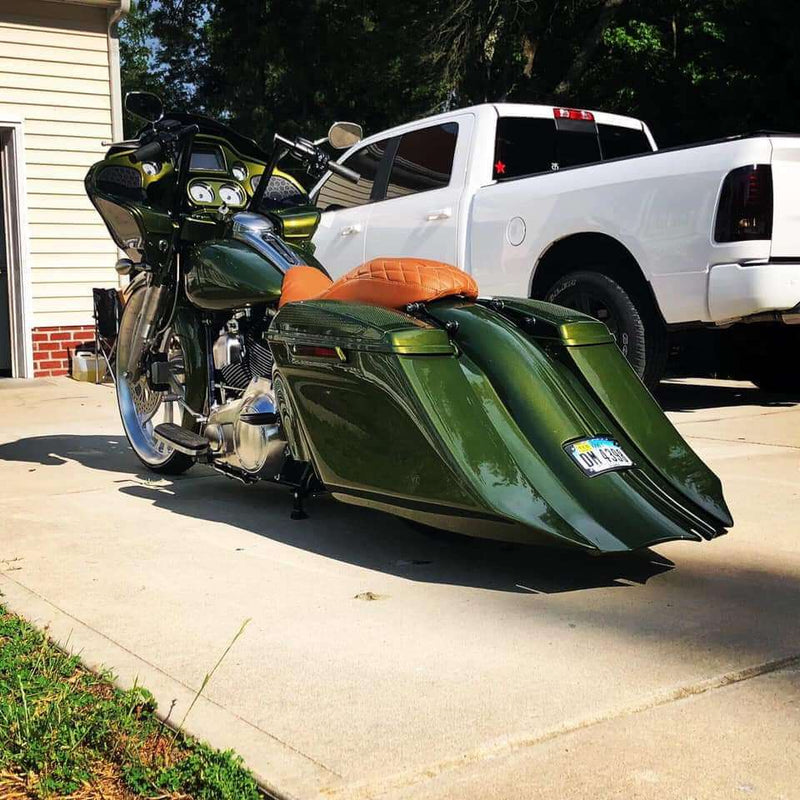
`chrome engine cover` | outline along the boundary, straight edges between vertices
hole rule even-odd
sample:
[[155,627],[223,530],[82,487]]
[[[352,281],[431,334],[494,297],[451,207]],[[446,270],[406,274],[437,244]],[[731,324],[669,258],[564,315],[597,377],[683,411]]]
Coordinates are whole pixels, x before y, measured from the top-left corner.
[[[219,406],[211,411],[204,433],[209,442],[209,447],[212,463],[243,473],[250,477],[272,478],[279,474],[287,455],[287,442],[276,412],[272,384],[266,377],[253,378],[241,397]],[[252,421],[259,417],[274,420],[262,423]],[[244,421],[242,415],[250,416],[251,421]]]

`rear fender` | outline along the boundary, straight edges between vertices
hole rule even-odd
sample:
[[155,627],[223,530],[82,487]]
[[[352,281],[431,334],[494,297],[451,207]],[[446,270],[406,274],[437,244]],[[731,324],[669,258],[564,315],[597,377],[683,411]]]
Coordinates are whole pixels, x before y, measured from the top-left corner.
[[[454,323],[454,340],[464,355],[485,375],[535,455],[519,462],[546,500],[564,520],[604,551],[643,547],[665,540],[710,538],[721,533],[730,520],[718,480],[684,442],[660,410],[627,365],[604,326],[591,318],[535,301],[508,301],[491,306],[451,302],[429,306],[429,314],[443,323]],[[564,450],[566,443],[604,433],[617,440],[636,463],[633,469],[586,477]],[[581,368],[602,388],[604,400],[592,389]],[[638,416],[625,407],[629,396],[636,396]],[[573,359],[568,352],[592,352],[596,356]]]

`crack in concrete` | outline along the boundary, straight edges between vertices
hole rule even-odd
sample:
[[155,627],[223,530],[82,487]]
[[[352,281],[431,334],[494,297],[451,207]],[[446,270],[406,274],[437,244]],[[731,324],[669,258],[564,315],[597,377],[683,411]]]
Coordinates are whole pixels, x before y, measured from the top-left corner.
[[775,672],[800,666],[800,653],[726,673],[657,694],[642,702],[620,709],[551,728],[536,735],[510,738],[485,745],[453,757],[374,781],[362,781],[335,788],[331,787],[322,790],[321,794],[331,798],[357,797],[372,797],[394,790],[403,789],[436,777],[443,773],[514,753],[593,726],[627,717],[679,701]]
[[795,445],[772,443],[748,440],[746,439],[732,439],[721,437],[715,437],[691,434],[687,434],[685,438],[724,442],[732,444],[746,444],[769,447],[800,450],[800,445]]

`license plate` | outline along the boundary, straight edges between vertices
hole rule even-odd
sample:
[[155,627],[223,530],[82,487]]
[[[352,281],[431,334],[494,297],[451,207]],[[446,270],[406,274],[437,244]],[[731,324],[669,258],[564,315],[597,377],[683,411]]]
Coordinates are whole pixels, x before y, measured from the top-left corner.
[[595,437],[568,444],[565,448],[568,453],[585,474],[592,476],[614,470],[626,469],[632,467],[633,463],[618,443],[607,437]]

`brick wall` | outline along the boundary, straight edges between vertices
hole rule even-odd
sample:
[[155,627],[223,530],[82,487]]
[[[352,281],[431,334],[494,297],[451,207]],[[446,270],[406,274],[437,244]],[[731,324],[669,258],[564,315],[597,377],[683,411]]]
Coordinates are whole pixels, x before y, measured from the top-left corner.
[[34,328],[32,332],[34,369],[34,377],[40,377],[63,376],[69,373],[70,360],[77,346],[87,342],[94,342],[94,326],[66,326]]

